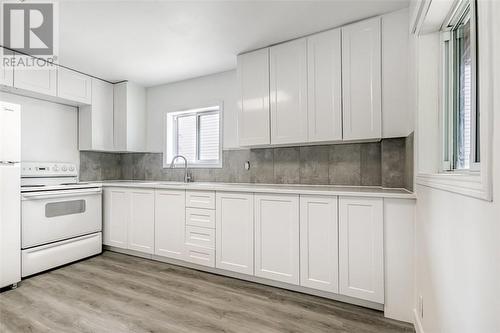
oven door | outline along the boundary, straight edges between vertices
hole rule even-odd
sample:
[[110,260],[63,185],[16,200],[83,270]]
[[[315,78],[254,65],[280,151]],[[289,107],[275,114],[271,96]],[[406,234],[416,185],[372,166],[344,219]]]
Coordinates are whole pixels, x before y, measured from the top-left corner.
[[25,249],[39,245],[97,232],[102,230],[102,192],[101,188],[87,188],[83,189],[74,189],[51,191],[31,192],[22,194],[22,248]]

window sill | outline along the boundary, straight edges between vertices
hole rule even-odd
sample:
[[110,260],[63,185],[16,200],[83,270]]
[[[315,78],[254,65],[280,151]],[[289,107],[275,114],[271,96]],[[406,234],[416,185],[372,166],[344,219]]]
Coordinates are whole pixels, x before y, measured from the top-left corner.
[[416,184],[459,194],[487,201],[492,201],[491,192],[489,185],[485,183],[479,172],[454,172],[452,173],[443,173],[431,174],[421,173],[416,176]]

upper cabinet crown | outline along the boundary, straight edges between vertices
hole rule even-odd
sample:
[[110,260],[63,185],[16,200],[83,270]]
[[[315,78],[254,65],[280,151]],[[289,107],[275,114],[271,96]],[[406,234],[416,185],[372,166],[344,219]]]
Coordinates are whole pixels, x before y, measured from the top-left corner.
[[343,101],[343,136],[345,140],[357,140],[381,138],[381,51],[380,18],[374,18],[347,26],[342,28],[342,58],[343,62],[342,69]]
[[411,118],[407,100],[408,75],[407,70],[408,40],[407,31],[408,20],[407,9],[352,24],[238,56],[238,68],[241,99],[239,114],[239,146],[291,145],[295,144],[350,141],[379,140],[383,137],[405,136],[411,133],[411,126],[402,120]]

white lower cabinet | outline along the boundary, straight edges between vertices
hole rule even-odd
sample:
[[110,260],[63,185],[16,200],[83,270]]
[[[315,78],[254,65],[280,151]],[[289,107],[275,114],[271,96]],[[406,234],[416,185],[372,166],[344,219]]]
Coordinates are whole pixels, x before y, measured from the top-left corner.
[[301,196],[300,197],[300,282],[301,286],[317,289],[329,292],[338,293],[338,221],[337,196]]
[[132,250],[153,254],[154,250],[154,221],[155,199],[153,190],[135,189],[131,191],[131,216],[129,225],[128,248]]
[[383,198],[343,197],[339,197],[339,285],[341,294],[378,303],[384,303],[384,268],[383,245]]
[[184,244],[185,234],[185,190],[157,190],[155,194],[155,254],[161,256],[182,260],[185,256],[185,248]]
[[227,270],[245,274],[253,275],[254,269],[254,195],[249,193],[217,192],[216,199],[216,267]]
[[122,248],[127,248],[128,238],[128,227],[130,219],[130,214],[131,198],[129,189],[125,188],[105,188],[103,198],[104,213],[103,238],[103,242],[105,245]]
[[338,294],[382,304],[384,300],[384,207],[382,198],[364,197],[340,197],[334,196],[212,191],[198,192],[173,189],[155,190],[136,188],[106,187],[104,191],[104,244],[220,269]]
[[104,189],[104,244],[107,245],[152,254],[154,247],[154,191],[152,190],[113,188]]
[[299,284],[299,195],[277,194],[265,194],[267,195],[255,194],[255,275],[260,277],[297,285]]

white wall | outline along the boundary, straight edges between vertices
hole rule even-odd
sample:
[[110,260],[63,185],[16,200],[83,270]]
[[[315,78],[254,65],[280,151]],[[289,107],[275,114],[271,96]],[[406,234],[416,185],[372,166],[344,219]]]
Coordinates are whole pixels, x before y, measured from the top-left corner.
[[[481,68],[482,74],[493,76],[492,84],[495,92],[492,151],[493,175],[493,203],[423,186],[417,184],[416,263],[416,296],[423,296],[424,314],[419,320],[424,333],[453,333],[470,332],[493,333],[500,332],[500,200],[498,196],[500,192],[500,123],[500,64],[496,60],[493,68]],[[434,166],[429,160],[435,159],[436,135],[436,115],[439,105],[438,96],[431,91],[437,86],[436,60],[429,57],[436,55],[436,50],[432,51],[432,45],[436,45],[436,35],[420,39],[418,52],[419,62],[419,84],[417,133],[416,140],[418,156],[416,170],[429,171]],[[500,59],[500,35],[496,33],[493,45],[496,51],[492,59]],[[491,2],[494,19],[500,17],[500,2]],[[500,25],[496,19],[497,27],[492,31],[500,31]],[[479,0],[479,6],[485,5],[485,1]]]
[[44,161],[67,162],[79,164],[78,137],[78,117],[77,108],[73,107],[49,102],[2,92],[0,94],[0,100],[21,105],[21,161]]
[[224,122],[223,127],[223,148],[226,149],[238,148],[237,129],[237,83],[236,70],[225,72],[184,81],[153,87],[147,89],[147,109],[148,125],[147,150],[153,152],[163,152],[164,133],[163,126],[163,118],[164,112],[171,112],[200,107],[211,106],[215,103],[223,102],[223,118]]

